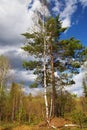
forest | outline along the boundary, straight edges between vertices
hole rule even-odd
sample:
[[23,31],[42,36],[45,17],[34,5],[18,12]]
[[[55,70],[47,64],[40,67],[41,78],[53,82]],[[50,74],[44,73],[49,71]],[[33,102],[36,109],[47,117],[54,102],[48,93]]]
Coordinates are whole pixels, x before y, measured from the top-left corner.
[[[3,130],[38,130],[42,129],[45,130],[53,129],[59,130],[81,130],[79,129],[86,130],[87,128],[87,90],[86,79],[83,79],[83,96],[79,97],[77,95],[70,93],[62,88],[60,87],[56,92],[56,102],[58,114],[54,116],[52,111],[51,100],[52,102],[51,96],[50,89],[48,89],[47,94],[48,104],[49,116],[47,120],[46,113],[46,108],[44,100],[44,91],[43,93],[39,92],[36,96],[31,94],[32,93],[28,94],[24,93],[23,89],[23,85],[21,82],[20,84],[13,82],[12,83],[9,90],[7,88],[6,83],[8,79],[6,74],[7,74],[9,67],[9,63],[6,57],[4,56],[0,56],[0,65],[3,65],[4,68],[1,68],[0,71],[2,74],[2,76],[0,80],[1,81],[0,92],[0,129]],[[72,126],[73,123],[76,126],[72,127],[65,127],[66,125],[70,125]],[[1,69],[4,70],[2,71],[1,71]],[[46,121],[49,120],[49,122]]]
[[36,11],[35,15],[34,28],[32,28],[32,31],[27,31],[20,35],[26,39],[26,43],[20,48],[23,50],[29,55],[33,57],[36,60],[23,61],[23,67],[28,71],[32,71],[35,76],[37,77],[33,83],[29,86],[32,92],[34,88],[44,89],[42,93],[41,91],[35,95],[31,93],[27,94],[24,91],[24,85],[20,80],[20,84],[14,81],[10,81],[10,77],[9,75],[11,66],[9,60],[6,56],[2,55],[0,57],[0,130],[54,130],[52,129],[59,130],[87,130],[87,74],[85,71],[85,75],[83,78],[83,92],[82,97],[71,93],[66,89],[76,83],[73,79],[73,77],[79,74],[81,67],[87,68],[87,48],[83,46],[83,45],[79,40],[74,37],[70,37],[69,39],[61,39],[61,35],[69,28],[62,27],[62,21],[59,15],[55,17],[51,16],[45,16],[46,3],[42,2],[42,12]]

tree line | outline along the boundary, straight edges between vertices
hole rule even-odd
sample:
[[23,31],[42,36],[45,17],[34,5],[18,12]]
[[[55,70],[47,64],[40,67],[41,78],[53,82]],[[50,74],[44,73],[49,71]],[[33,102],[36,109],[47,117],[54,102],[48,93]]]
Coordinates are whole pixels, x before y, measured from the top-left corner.
[[[2,66],[0,70],[0,72],[2,75],[0,77],[0,123],[2,124],[3,122],[6,123],[10,122],[15,123],[24,123],[33,124],[33,125],[37,124],[43,120],[47,119],[46,118],[46,112],[45,105],[43,97],[44,95],[44,91],[43,93],[39,93],[35,96],[30,93],[31,94],[26,94],[23,90],[23,84],[19,84],[15,82],[12,82],[8,88],[7,82],[9,79],[8,75],[9,71],[10,64],[8,58],[4,56],[0,56],[0,65]],[[70,93],[63,88],[63,85],[59,84],[61,85],[56,91],[56,100],[58,115],[57,117],[61,117],[73,121],[73,122],[78,124],[82,127],[84,123],[87,123],[86,120],[87,122],[87,86],[86,82],[87,76],[86,74],[83,80],[83,96],[79,97]],[[51,89],[50,85],[47,89],[48,108],[49,110],[52,110],[52,105],[51,103],[52,99],[51,94],[52,96]],[[53,117],[52,113],[48,113],[50,114],[50,118],[51,120],[54,116]],[[84,68],[86,68],[87,64],[85,62]],[[33,92],[32,84],[31,87],[31,88]],[[70,85],[72,84],[70,83],[69,83]],[[49,111],[51,112],[53,111]]]

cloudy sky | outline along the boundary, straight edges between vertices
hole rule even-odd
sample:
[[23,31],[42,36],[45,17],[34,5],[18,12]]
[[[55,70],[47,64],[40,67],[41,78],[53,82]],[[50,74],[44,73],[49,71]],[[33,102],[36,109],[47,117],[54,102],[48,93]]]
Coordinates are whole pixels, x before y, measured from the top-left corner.
[[[35,10],[40,8],[40,0],[0,0],[0,55],[5,55],[9,57],[11,65],[11,73],[15,74],[14,75],[14,79],[18,82],[22,81],[26,84],[28,84],[32,82],[36,76],[32,75],[32,72],[27,72],[22,66],[22,61],[25,59],[30,59],[33,57],[27,57],[27,55],[21,50],[21,46],[23,46],[25,41],[25,39],[20,35],[23,33],[27,31],[32,25],[33,27],[33,21],[32,21],[34,13]],[[87,38],[87,0],[47,0],[49,5],[50,5],[50,10],[53,15],[57,15],[60,14],[60,18],[61,18],[63,22],[62,26],[64,27],[68,27],[68,30],[65,32],[61,38],[68,38],[72,36],[73,36],[78,39],[83,43],[83,45],[87,46],[87,42],[86,44]],[[81,89],[79,88],[79,84],[77,84],[76,89],[71,88],[73,89],[72,90],[81,92]],[[82,78],[81,74],[79,74],[76,79],[76,81]]]

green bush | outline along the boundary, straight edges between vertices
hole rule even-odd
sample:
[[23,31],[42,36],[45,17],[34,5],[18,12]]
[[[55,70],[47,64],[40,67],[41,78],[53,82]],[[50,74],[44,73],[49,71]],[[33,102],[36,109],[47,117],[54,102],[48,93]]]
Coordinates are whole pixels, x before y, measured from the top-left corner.
[[85,121],[87,117],[86,117],[85,113],[79,110],[75,110],[71,113],[71,117],[74,124],[75,123],[79,125],[80,127],[81,128],[82,128]]

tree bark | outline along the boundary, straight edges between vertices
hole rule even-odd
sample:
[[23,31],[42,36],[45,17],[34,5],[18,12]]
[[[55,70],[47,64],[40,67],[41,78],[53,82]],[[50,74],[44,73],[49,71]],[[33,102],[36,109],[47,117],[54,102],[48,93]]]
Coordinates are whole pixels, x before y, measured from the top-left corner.
[[52,89],[52,116],[58,116],[57,107],[57,100],[56,102],[57,98],[57,97],[55,85],[55,81],[54,68],[54,63],[53,50],[52,43],[50,43],[50,50],[51,64],[51,74],[53,75],[51,75]]
[[47,97],[47,89],[46,76],[46,47],[45,36],[44,39],[44,96],[46,109],[46,117],[48,121],[49,115],[48,102]]
[[44,44],[44,64],[43,62],[44,66],[43,64],[44,72],[44,97],[46,110],[46,118],[48,123],[49,115],[49,110],[48,105],[47,92],[47,84],[46,80],[47,82],[46,75],[46,56],[47,58],[46,53],[46,41],[45,37],[46,39],[45,34],[44,28],[45,30],[45,24],[44,26],[45,22],[45,18],[44,20],[45,16],[45,10],[43,5],[42,4],[43,8],[43,12],[44,10],[43,15],[43,38],[44,42],[43,40]]

